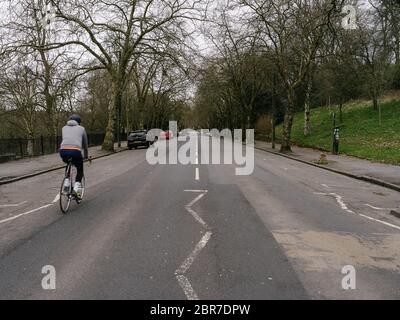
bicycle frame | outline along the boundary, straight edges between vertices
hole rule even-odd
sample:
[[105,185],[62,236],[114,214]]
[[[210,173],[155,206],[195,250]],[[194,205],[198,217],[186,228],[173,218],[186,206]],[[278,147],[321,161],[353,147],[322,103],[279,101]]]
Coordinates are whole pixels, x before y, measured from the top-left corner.
[[72,160],[71,158],[68,162],[68,163],[65,170],[65,178],[69,178],[70,180],[71,185],[72,183],[72,178],[71,171],[73,164],[72,165]]
[[[79,204],[81,203],[82,199],[77,197],[75,193],[72,191],[74,182],[73,178],[72,169],[73,166],[72,159],[69,159],[67,165],[65,169],[65,173],[63,181],[61,186],[60,193],[60,207],[61,211],[65,214],[68,212],[70,205],[71,201],[74,200]],[[65,192],[64,186],[66,179],[69,179],[70,184],[68,193]],[[64,207],[63,201],[67,201],[66,202]]]

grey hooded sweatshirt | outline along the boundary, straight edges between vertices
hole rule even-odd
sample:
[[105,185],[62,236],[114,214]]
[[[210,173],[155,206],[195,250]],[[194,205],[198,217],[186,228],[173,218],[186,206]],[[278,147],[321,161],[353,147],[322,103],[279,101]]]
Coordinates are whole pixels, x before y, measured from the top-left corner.
[[84,127],[80,126],[75,120],[68,121],[66,126],[63,127],[62,132],[62,136],[63,138],[60,149],[66,149],[79,150],[84,152],[84,157],[87,158],[88,156],[88,140],[86,132]]

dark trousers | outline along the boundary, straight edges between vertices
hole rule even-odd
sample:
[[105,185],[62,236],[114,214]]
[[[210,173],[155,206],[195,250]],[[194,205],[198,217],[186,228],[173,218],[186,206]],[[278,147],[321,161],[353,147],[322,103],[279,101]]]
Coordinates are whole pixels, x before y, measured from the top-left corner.
[[68,164],[69,160],[72,159],[72,163],[77,169],[76,183],[77,182],[81,182],[84,175],[83,168],[83,159],[81,151],[77,150],[66,150],[61,149],[60,151],[60,155],[63,161],[67,164]]

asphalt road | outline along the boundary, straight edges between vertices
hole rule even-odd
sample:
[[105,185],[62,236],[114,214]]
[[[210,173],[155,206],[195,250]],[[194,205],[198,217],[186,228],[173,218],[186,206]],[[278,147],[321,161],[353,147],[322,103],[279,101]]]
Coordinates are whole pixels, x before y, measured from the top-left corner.
[[[74,205],[68,215],[61,214],[57,203],[52,203],[57,195],[62,176],[62,170],[0,187],[0,299],[276,299],[400,299],[400,219],[390,215],[390,208],[398,208],[400,199],[398,192],[352,179],[261,151],[255,151],[255,170],[251,176],[235,176],[235,165],[207,165],[203,164],[177,165],[150,165],[146,160],[146,150],[132,150],[101,159],[86,167],[87,191],[81,206]],[[354,266],[356,273],[356,290],[342,289],[343,266]],[[56,273],[56,290],[44,290],[42,267],[54,266]],[[198,159],[210,150],[198,148]],[[168,154],[168,148],[159,150]]]

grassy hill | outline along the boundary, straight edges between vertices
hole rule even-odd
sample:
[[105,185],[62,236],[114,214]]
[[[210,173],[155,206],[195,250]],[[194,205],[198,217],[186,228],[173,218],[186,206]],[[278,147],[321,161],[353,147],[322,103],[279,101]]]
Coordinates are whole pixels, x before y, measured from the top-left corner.
[[[400,164],[400,97],[395,95],[386,98],[381,101],[382,113],[382,125],[379,125],[378,111],[374,111],[370,102],[363,101],[359,101],[346,104],[343,108],[343,122],[341,127],[340,144],[340,152],[346,154],[377,161],[396,164]],[[310,147],[330,151],[332,144],[332,115],[334,111],[337,116],[337,123],[339,123],[339,111],[338,107],[321,107],[311,111],[311,133],[308,137],[304,137],[303,130],[303,113],[298,113],[295,118],[292,135],[292,139],[293,143],[299,146]],[[280,125],[277,130],[277,137],[281,138],[282,127]]]

